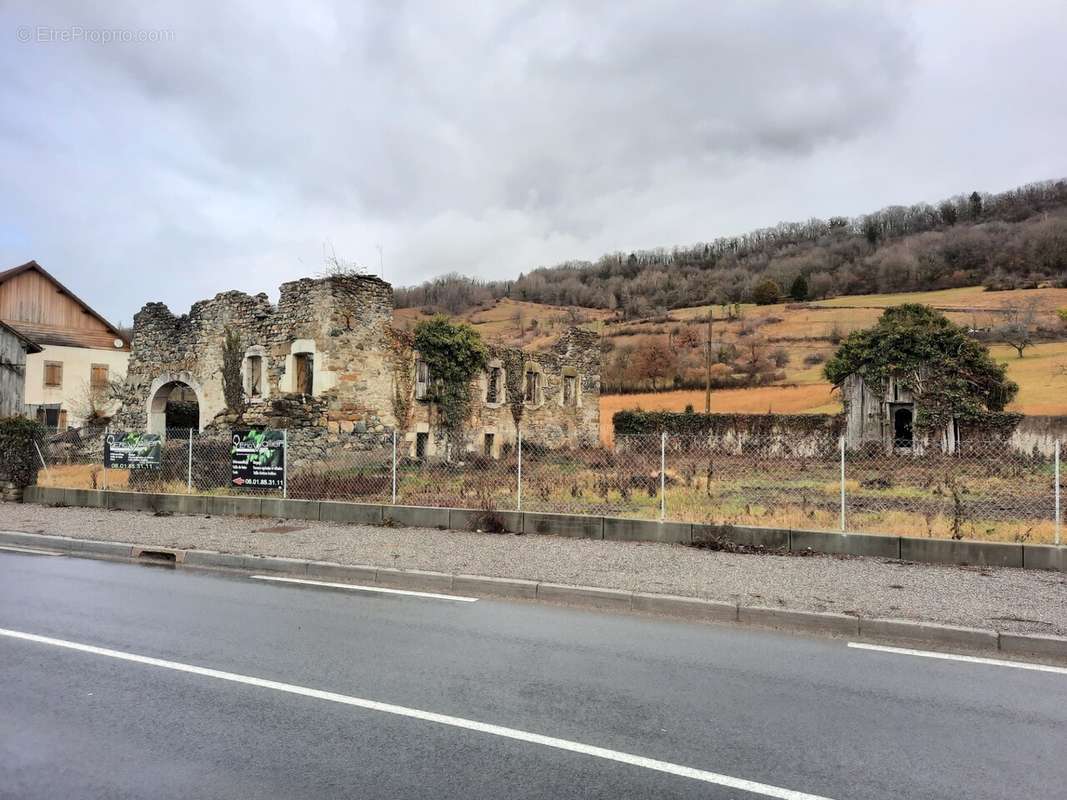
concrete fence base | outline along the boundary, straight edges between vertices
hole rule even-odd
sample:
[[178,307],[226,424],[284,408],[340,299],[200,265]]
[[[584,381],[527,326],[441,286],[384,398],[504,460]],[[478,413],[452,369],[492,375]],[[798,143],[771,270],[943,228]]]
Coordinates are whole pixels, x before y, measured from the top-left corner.
[[[974,541],[752,527],[529,512],[497,511],[494,516],[507,532],[550,535],[620,541],[640,541],[694,545],[751,547],[783,552],[804,552],[899,559],[919,562],[1067,571],[1067,548],[1059,546]],[[25,489],[24,501],[39,504],[200,515],[276,518],[356,524],[395,525],[477,531],[486,517],[478,510],[232,496],[180,495],[56,488],[35,486]]]

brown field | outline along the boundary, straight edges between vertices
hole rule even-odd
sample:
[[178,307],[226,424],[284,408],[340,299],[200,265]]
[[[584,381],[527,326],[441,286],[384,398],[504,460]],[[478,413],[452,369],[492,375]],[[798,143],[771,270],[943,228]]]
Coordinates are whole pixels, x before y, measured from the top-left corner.
[[[1009,377],[1020,385],[1019,394],[1008,410],[1031,415],[1067,415],[1067,374],[1061,374],[1061,368],[1067,373],[1067,341],[1036,344],[1020,359],[1009,346],[993,346],[990,353],[1000,362],[1007,364]],[[712,392],[712,410],[716,413],[836,413],[842,410],[837,395],[830,392],[832,388],[821,376],[821,364],[792,372],[796,385],[777,385],[746,389],[717,390]],[[609,443],[613,440],[612,417],[619,410],[659,410],[682,411],[691,404],[695,411],[702,412],[704,408],[704,392],[699,390],[681,390],[655,393],[603,395],[600,401],[600,429],[602,442]]]
[[[712,397],[712,413],[838,413],[842,408],[828,383],[812,383],[798,386],[771,386],[748,389],[713,390]],[[600,400],[600,423],[601,441],[609,445],[613,440],[612,418],[615,412],[622,410],[657,410],[684,411],[687,405],[692,405],[695,411],[704,412],[705,393],[696,389],[666,392],[618,395],[603,395]]]

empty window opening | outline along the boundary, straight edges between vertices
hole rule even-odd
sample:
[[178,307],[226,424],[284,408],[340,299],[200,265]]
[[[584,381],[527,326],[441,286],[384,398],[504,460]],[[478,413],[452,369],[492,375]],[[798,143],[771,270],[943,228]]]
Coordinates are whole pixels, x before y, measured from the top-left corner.
[[525,383],[524,400],[529,403],[537,403],[540,395],[541,381],[541,374],[535,370],[528,370],[525,374]]
[[263,385],[263,358],[260,356],[248,356],[247,363],[248,377],[248,394],[253,397],[260,397],[263,393],[262,389]]
[[416,458],[421,459],[426,459],[429,435],[427,432],[416,432],[415,453]]
[[295,386],[296,392],[307,395],[313,395],[313,385],[314,355],[310,353],[298,353],[294,357],[296,375]]
[[904,448],[911,448],[913,443],[913,432],[912,428],[913,416],[911,409],[907,408],[900,408],[895,411],[893,416],[894,434],[894,446]]
[[486,400],[487,403],[496,403],[501,402],[501,387],[502,369],[499,367],[491,367],[488,372]]
[[484,436],[484,445],[483,452],[486,457],[493,457],[494,453],[495,434],[491,433],[486,433]]
[[576,376],[564,376],[563,383],[563,404],[566,406],[572,406],[576,405],[577,393],[577,381]]

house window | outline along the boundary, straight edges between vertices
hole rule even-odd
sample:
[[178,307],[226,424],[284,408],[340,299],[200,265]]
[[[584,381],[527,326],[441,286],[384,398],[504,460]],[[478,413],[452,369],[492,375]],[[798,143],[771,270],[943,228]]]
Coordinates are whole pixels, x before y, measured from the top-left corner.
[[296,392],[306,395],[313,395],[313,387],[314,357],[313,353],[299,353],[294,355],[295,375],[295,388]]
[[484,444],[483,451],[485,456],[491,458],[494,452],[495,434],[491,433],[486,433],[484,436]]
[[524,397],[525,402],[535,404],[539,402],[541,387],[541,373],[533,369],[527,369],[525,374]]
[[105,364],[92,364],[91,369],[90,386],[93,391],[102,391],[107,388],[109,376],[109,366]]
[[563,402],[564,406],[572,406],[576,405],[577,395],[577,380],[576,376],[570,375],[566,375],[563,379]]
[[421,400],[426,398],[428,393],[429,377],[429,368],[427,363],[419,358],[416,363],[415,398]]
[[248,394],[253,397],[257,397],[262,396],[263,392],[262,388],[263,384],[263,358],[257,355],[247,356],[248,386]]
[[37,421],[47,428],[61,431],[67,429],[67,411],[65,410],[53,407],[54,408],[38,408],[37,413]]
[[487,382],[486,403],[491,404],[501,402],[501,389],[502,369],[499,367],[490,367],[487,378]]
[[46,361],[44,367],[44,387],[61,387],[63,376],[63,366],[62,362]]
[[421,460],[422,459],[426,459],[429,435],[427,432],[416,432],[415,457]]

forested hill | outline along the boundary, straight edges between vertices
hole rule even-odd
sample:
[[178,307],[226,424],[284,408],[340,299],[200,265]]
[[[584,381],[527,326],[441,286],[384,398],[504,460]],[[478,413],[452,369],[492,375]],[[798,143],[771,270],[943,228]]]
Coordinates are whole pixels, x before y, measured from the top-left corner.
[[991,289],[1027,288],[1042,284],[1067,285],[1067,179],[1032,184],[997,194],[958,195],[935,205],[892,206],[860,217],[788,223],[686,247],[606,254],[595,262],[581,261],[536,269],[514,280],[486,282],[451,274],[419,286],[395,289],[397,307],[417,307],[457,314],[503,297],[539,303],[619,310],[626,319],[653,316],[675,307],[742,302],[776,302],[776,293],[799,300],[839,295],[931,290],[981,284]]

